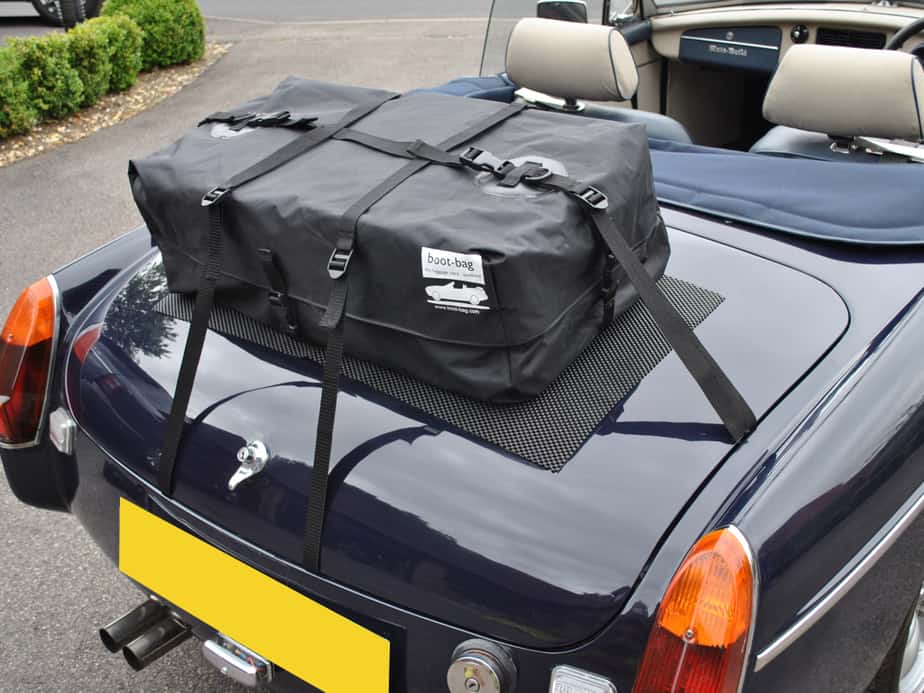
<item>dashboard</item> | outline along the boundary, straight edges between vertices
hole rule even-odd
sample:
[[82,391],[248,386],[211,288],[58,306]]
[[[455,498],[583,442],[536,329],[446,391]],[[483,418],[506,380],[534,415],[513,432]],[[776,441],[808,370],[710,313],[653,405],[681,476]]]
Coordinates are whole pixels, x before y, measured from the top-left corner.
[[726,27],[695,28],[685,31],[680,35],[679,57],[681,61],[765,72],[773,72],[778,64],[782,38],[782,33],[779,27]]
[[772,74],[785,51],[794,44],[813,43],[878,49],[883,47],[892,34],[909,22],[924,15],[924,9],[904,7],[885,7],[876,5],[799,3],[786,5],[764,5],[684,11],[652,18],[652,44],[659,56],[690,63]]

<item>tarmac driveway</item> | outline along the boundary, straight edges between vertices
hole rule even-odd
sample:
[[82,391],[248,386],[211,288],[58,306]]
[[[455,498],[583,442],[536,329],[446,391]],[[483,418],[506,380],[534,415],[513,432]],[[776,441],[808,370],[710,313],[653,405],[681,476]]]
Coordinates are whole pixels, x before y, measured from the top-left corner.
[[[265,7],[269,18],[245,16],[245,20],[209,19],[209,39],[236,42],[231,51],[196,82],[141,115],[82,140],[0,169],[0,315],[4,317],[19,291],[30,282],[141,222],[127,185],[126,161],[166,145],[206,113],[235,105],[249,97],[270,91],[281,79],[291,74],[321,79],[402,90],[477,72],[484,22],[465,18],[313,22],[276,22],[276,13],[310,5],[283,0],[266,3],[236,3],[221,2],[222,11]],[[30,509],[18,503],[0,480],[0,661],[0,691],[128,692],[241,691],[203,663],[191,641],[140,674],[132,673],[119,656],[105,654],[95,629],[137,604],[140,596],[89,541],[71,516]],[[355,2],[358,8],[395,9],[395,14],[436,11],[473,13],[476,4],[486,16],[488,3],[417,0]],[[316,5],[336,9],[334,4],[324,0]]]

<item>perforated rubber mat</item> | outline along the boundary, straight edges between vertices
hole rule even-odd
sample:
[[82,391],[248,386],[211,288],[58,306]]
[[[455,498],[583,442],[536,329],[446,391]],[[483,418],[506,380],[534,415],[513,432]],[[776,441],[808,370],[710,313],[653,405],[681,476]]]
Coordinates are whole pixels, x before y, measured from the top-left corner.
[[[671,350],[645,307],[638,302],[603,331],[542,395],[528,402],[509,405],[491,405],[443,390],[413,378],[367,362],[345,357],[343,363],[344,375],[440,419],[457,428],[549,471],[559,472],[614,406],[634,388]],[[215,305],[210,320],[210,329],[228,336],[245,340],[288,355],[323,363],[324,347],[293,339],[226,307]],[[695,327],[724,301],[720,294],[666,275],[659,283],[661,290],[689,324]],[[195,300],[187,295],[169,294],[156,306],[159,312],[187,321],[191,318]]]

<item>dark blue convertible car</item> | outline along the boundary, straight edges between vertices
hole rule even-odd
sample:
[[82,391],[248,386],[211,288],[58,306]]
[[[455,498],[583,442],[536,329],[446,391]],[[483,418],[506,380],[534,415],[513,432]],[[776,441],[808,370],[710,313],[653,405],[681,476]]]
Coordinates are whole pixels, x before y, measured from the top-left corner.
[[[6,321],[0,342],[0,447],[8,484],[25,504],[71,512],[124,574],[138,585],[140,605],[100,629],[104,645],[140,670],[189,636],[202,640],[204,657],[244,685],[335,693],[433,692],[552,693],[921,692],[924,688],[924,178],[924,71],[917,56],[924,8],[913,3],[737,5],[647,0],[625,9],[591,4],[590,21],[614,26],[602,52],[552,20],[507,46],[509,32],[534,5],[496,2],[485,48],[484,76],[460,79],[436,89],[451,98],[524,99],[534,107],[647,125],[661,212],[669,230],[673,253],[661,286],[753,408],[759,423],[741,442],[731,443],[716,414],[639,304],[612,327],[619,350],[601,352],[567,397],[498,415],[490,432],[450,407],[434,411],[355,362],[342,378],[319,573],[301,567],[322,368],[307,345],[216,307],[197,374],[170,497],[156,485],[161,449],[189,324],[189,302],[169,292],[160,255],[145,227],[136,229],[26,288]],[[600,75],[618,85],[622,103],[584,103],[584,85]],[[579,21],[588,15],[584,3],[545,3],[540,13]],[[133,606],[112,604],[113,616]]]

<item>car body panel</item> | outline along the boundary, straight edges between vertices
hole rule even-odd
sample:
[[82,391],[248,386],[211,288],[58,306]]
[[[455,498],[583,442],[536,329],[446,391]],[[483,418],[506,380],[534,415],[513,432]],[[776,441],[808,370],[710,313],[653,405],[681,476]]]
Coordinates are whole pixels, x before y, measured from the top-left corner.
[[[778,233],[763,232],[736,236],[735,243],[752,252],[772,255],[834,285],[850,310],[851,327],[826,357],[764,419],[747,441],[754,455],[735,454],[729,457],[686,509],[664,541],[629,602],[636,608],[657,604],[686,551],[707,529],[733,523],[747,536],[757,556],[760,591],[750,670],[756,665],[756,656],[776,641],[841,580],[900,516],[902,504],[924,497],[924,467],[920,463],[924,432],[920,423],[924,394],[921,370],[911,371],[924,336],[922,285],[924,253],[917,249],[875,251],[808,241],[780,246]],[[883,660],[924,577],[920,539],[924,520],[919,516],[869,573],[820,620],[762,670],[747,676],[745,691],[864,691]],[[674,225],[693,233],[714,234],[714,225],[702,215],[667,215]]]
[[[686,550],[709,528],[733,523],[742,530],[757,555],[760,586],[757,623],[745,691],[812,691],[835,670],[843,686],[830,690],[863,690],[855,684],[870,677],[886,652],[903,615],[897,603],[874,596],[906,591],[921,580],[918,520],[833,610],[774,661],[753,673],[757,653],[766,649],[877,539],[898,512],[892,502],[921,495],[918,457],[924,430],[917,424],[924,395],[920,378],[905,378],[907,357],[924,338],[924,320],[913,310],[924,273],[924,253],[913,248],[868,250],[794,239],[720,223],[707,217],[663,208],[666,223],[687,235],[735,245],[746,254],[771,258],[831,286],[849,311],[849,326],[824,355],[764,415],[757,429],[717,466],[714,461],[730,447],[716,440],[691,441],[657,435],[661,428],[618,431],[620,444],[635,452],[645,450],[645,440],[656,440],[665,455],[712,462],[712,468],[658,539],[637,580],[624,591],[620,613],[596,633],[568,649],[510,647],[518,663],[523,690],[545,690],[552,666],[569,664],[607,675],[622,690],[630,690],[657,604]],[[462,629],[428,616],[431,603],[420,590],[405,609],[325,577],[317,577],[162,496],[153,485],[80,430],[75,458],[66,458],[47,445],[2,455],[8,477],[24,478],[26,469],[46,470],[35,485],[71,476],[67,504],[95,541],[116,561],[118,497],[128,498],[354,620],[394,626],[393,691],[439,691],[453,647],[470,635],[498,633],[496,613],[480,620],[477,629]],[[123,280],[151,258],[142,257],[147,235],[123,258],[126,268],[115,280],[109,279],[80,315],[67,315],[67,343],[102,316]],[[811,446],[786,444],[788,440],[810,440],[825,427],[836,442],[840,431],[862,427],[869,444],[856,450],[841,446],[845,464],[819,464]],[[613,423],[655,421],[670,424],[664,399],[654,387],[641,387],[624,401]],[[586,462],[566,467],[564,475],[586,466],[612,464],[612,438],[598,432],[580,453]],[[100,279],[96,271],[79,272],[82,262],[70,269],[73,287],[64,274],[57,275],[66,311],[78,309],[74,288]],[[417,426],[388,440],[374,454],[399,460],[415,440],[434,439]],[[648,378],[692,398],[696,389],[684,387],[681,367],[666,360]],[[645,527],[650,509],[634,506],[616,509],[624,527]],[[896,393],[888,411],[906,412],[899,421],[864,414],[879,406],[883,390]],[[859,470],[860,494],[830,493],[844,485],[844,470]],[[524,466],[490,451],[492,456],[471,458],[474,465],[496,457],[498,469]],[[614,530],[610,544],[618,557],[631,532]],[[299,683],[282,671],[279,682],[284,690],[299,689]],[[157,400],[152,390],[143,396],[162,414],[167,400]],[[365,461],[348,475],[350,484],[362,482],[357,471],[373,467]],[[803,535],[810,528],[803,542],[779,541],[776,537]],[[57,364],[55,397],[59,398],[63,368]],[[472,442],[453,434],[451,439],[467,450]],[[841,521],[850,523],[850,532],[831,532]],[[209,636],[207,624],[196,624],[197,636]],[[702,334],[712,349],[717,335]],[[129,370],[131,358],[114,361]],[[133,373],[132,380],[145,385],[141,373]],[[802,511],[815,499],[811,517]],[[894,436],[902,439],[900,446],[887,444]],[[860,506],[840,507],[860,497]],[[260,352],[261,358],[273,362],[273,354]]]
[[[666,527],[731,447],[718,420],[674,355],[664,360],[606,420],[559,475],[534,467],[451,429],[444,423],[355,383],[343,382],[338,414],[323,561],[326,575],[367,593],[444,621],[528,647],[564,647],[576,644],[602,629],[620,608]],[[319,367],[211,332],[207,340],[189,413],[191,420],[176,471],[175,500],[213,522],[293,563],[301,557],[320,378]],[[764,412],[836,342],[849,322],[844,304],[832,289],[806,275],[714,242],[675,232],[670,273],[719,291],[726,300],[698,330],[759,413]],[[80,425],[117,459],[154,484],[157,455],[187,325],[156,313],[154,305],[165,288],[156,256],[86,323],[104,323],[103,335],[82,366],[72,357],[68,366],[69,398]],[[264,442],[272,455],[266,469],[231,492],[226,484],[238,466],[236,451],[253,440]],[[657,401],[657,412],[642,418],[626,415],[625,408],[640,399]],[[787,350],[777,348],[780,334],[787,334]]]

